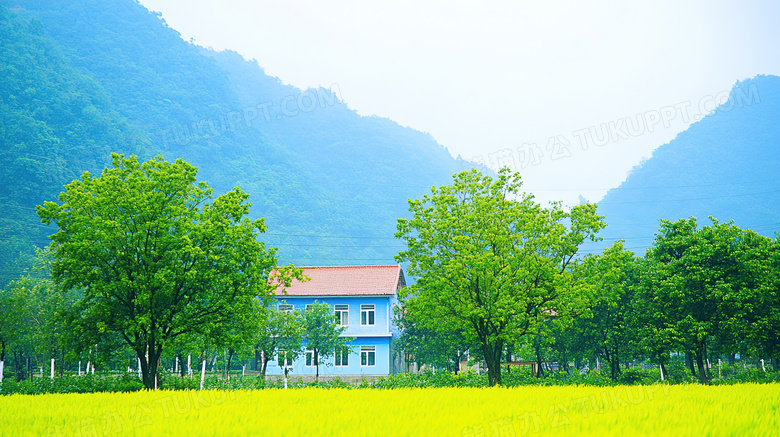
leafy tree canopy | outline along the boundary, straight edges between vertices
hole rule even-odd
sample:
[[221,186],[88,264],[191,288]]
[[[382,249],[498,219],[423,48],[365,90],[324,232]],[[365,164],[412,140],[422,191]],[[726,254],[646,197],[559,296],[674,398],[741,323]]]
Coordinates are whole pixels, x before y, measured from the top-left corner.
[[316,378],[318,381],[320,359],[335,355],[337,353],[349,352],[349,344],[354,338],[341,337],[340,335],[347,327],[341,326],[334,316],[334,312],[329,304],[315,301],[315,303],[307,306],[306,310],[302,315],[302,321],[306,343],[306,349],[313,351],[313,358],[316,369]]
[[584,204],[566,211],[556,202],[545,208],[535,202],[533,196],[522,193],[520,176],[504,169],[496,180],[472,170],[455,175],[453,185],[432,188],[431,195],[408,202],[413,219],[398,219],[397,237],[403,239],[408,247],[395,258],[400,262],[409,262],[408,272],[419,277],[417,283],[402,292],[410,310],[419,312],[418,320],[428,320],[428,327],[443,330],[465,329],[466,340],[480,343],[486,362],[491,386],[500,383],[500,360],[503,347],[529,333],[536,321],[545,314],[555,314],[576,300],[576,284],[568,270],[581,244],[587,239],[595,240],[595,233],[604,226],[594,204]]
[[254,299],[267,297],[273,289],[269,284],[269,275],[276,271],[283,281],[300,272],[291,267],[276,268],[275,249],[267,249],[256,237],[266,229],[262,219],[252,221],[245,217],[249,211],[248,195],[237,188],[212,200],[212,191],[205,182],[196,182],[197,168],[181,160],[170,163],[158,157],[140,164],[136,157],[112,154],[113,165],[96,177],[87,172],[81,178],[67,185],[59,198],[61,204],[49,201],[38,207],[38,214],[45,224],[55,223],[60,229],[52,238],[52,278],[66,289],[82,288],[85,296],[76,304],[76,315],[70,322],[87,337],[117,332],[136,353],[141,362],[144,383],[147,388],[153,387],[159,357],[170,341],[184,334],[201,333],[212,336],[243,315],[256,310]]

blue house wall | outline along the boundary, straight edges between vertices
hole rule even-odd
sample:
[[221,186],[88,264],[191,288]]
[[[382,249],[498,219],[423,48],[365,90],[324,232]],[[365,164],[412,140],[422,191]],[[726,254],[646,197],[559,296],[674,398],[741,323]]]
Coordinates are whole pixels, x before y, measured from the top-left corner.
[[[304,311],[306,305],[316,303],[328,303],[333,310],[335,305],[348,305],[348,324],[341,336],[355,338],[349,343],[352,349],[346,366],[336,366],[334,356],[320,360],[319,375],[348,376],[362,375],[369,376],[387,375],[401,371],[399,364],[402,360],[395,356],[391,343],[400,333],[393,323],[393,308],[398,304],[397,295],[328,296],[275,296],[275,305],[282,304],[293,305],[295,311]],[[306,366],[304,341],[304,349],[291,367],[291,375],[316,375],[316,366]],[[361,324],[361,305],[374,304],[374,325]],[[375,365],[362,365],[361,360],[361,346],[374,346]],[[267,364],[266,375],[283,375],[283,369],[278,365],[276,356]]]

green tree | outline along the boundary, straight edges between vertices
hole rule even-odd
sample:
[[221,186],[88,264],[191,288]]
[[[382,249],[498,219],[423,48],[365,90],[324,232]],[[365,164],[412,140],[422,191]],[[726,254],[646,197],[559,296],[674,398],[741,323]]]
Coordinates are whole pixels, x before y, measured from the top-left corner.
[[49,251],[37,249],[32,267],[26,269],[24,275],[8,284],[4,290],[0,291],[0,361],[4,361],[7,346],[15,350],[15,365],[18,372],[23,354],[33,362],[47,366],[53,357],[60,366],[61,373],[66,353],[67,330],[62,316],[73,306],[78,292],[63,293],[55,286],[50,276],[50,267],[51,255]]
[[748,272],[740,275],[740,300],[742,304],[738,306],[733,305],[734,296],[729,296],[729,304],[733,306],[731,311],[732,317],[721,328],[719,338],[720,347],[727,346],[726,353],[733,353],[746,343],[749,352],[761,358],[772,358],[776,370],[780,370],[780,240],[776,238],[774,240],[757,234],[751,230],[743,231],[740,239],[741,247],[736,254],[736,261],[741,269]]
[[670,352],[683,342],[673,325],[671,302],[661,297],[654,269],[656,265],[650,256],[646,257],[637,261],[638,273],[636,277],[636,291],[630,304],[631,308],[628,322],[632,329],[633,335],[631,342],[634,347],[648,355],[653,361],[658,363],[661,371],[665,375],[669,375],[667,365],[670,361]]
[[5,363],[7,348],[13,346],[19,339],[23,324],[23,318],[22,314],[23,310],[22,302],[17,289],[14,284],[10,284],[9,286],[0,290],[0,362]]
[[409,273],[418,277],[416,284],[403,290],[402,299],[415,302],[410,308],[420,312],[418,320],[424,320],[429,328],[440,330],[464,329],[467,339],[479,344],[487,366],[490,386],[501,382],[500,363],[504,346],[532,332],[537,321],[546,314],[558,313],[565,306],[579,301],[576,285],[569,269],[580,246],[586,239],[595,240],[595,235],[604,225],[593,204],[583,204],[566,211],[556,202],[545,208],[535,202],[533,196],[520,192],[521,184],[520,176],[503,169],[496,180],[472,170],[455,175],[453,185],[432,188],[431,195],[408,202],[413,219],[399,219],[397,237],[405,241],[407,248],[396,256],[398,262],[409,262]]
[[223,378],[229,379],[229,373],[234,356],[243,357],[247,357],[252,349],[259,332],[262,314],[265,310],[259,300],[253,300],[251,310],[238,313],[238,312],[230,314],[228,322],[214,325],[215,329],[211,330],[206,336],[210,344],[214,346],[216,350],[221,351],[224,358],[222,362],[223,366]]
[[98,178],[85,171],[81,179],[66,185],[59,198],[61,205],[50,201],[38,207],[38,214],[45,224],[56,223],[60,230],[52,236],[52,277],[65,289],[83,288],[84,296],[76,305],[77,317],[71,319],[72,329],[101,334],[117,332],[135,352],[141,363],[143,382],[148,389],[154,387],[159,359],[165,347],[175,338],[190,333],[208,333],[226,327],[238,315],[253,311],[256,297],[268,296],[275,287],[268,284],[273,271],[287,282],[297,269],[276,267],[275,249],[267,249],[256,237],[266,229],[262,219],[251,221],[246,217],[249,207],[247,194],[237,188],[212,200],[212,191],[205,182],[196,182],[197,168],[181,160],[170,163],[159,156],[142,164],[135,158],[112,154],[113,167],[106,168]]
[[720,223],[711,217],[712,225],[697,229],[696,218],[672,222],[661,219],[661,228],[648,255],[653,265],[652,286],[671,327],[682,346],[694,359],[700,381],[707,384],[710,378],[705,362],[714,344],[720,343],[720,347],[736,347],[739,339],[744,337],[749,328],[749,321],[756,318],[755,304],[761,301],[771,271],[770,240],[751,231],[744,231],[730,223]]
[[[463,329],[448,331],[431,329],[424,323],[413,318],[417,311],[408,311],[406,306],[398,306],[394,318],[394,322],[401,332],[400,336],[396,341],[395,349],[411,355],[418,364],[434,365],[457,373],[459,369],[459,364],[470,348],[474,346],[466,341]],[[412,300],[406,305],[415,305]]]
[[308,305],[302,316],[302,321],[304,329],[305,346],[307,350],[311,350],[313,362],[316,368],[316,380],[318,383],[319,371],[319,365],[321,360],[335,355],[336,351],[343,354],[351,351],[349,344],[354,338],[342,337],[339,335],[347,328],[344,326],[340,326],[339,322],[334,318],[334,313],[330,305],[326,303],[319,303],[315,300],[314,304]]
[[623,241],[619,241],[604,250],[602,255],[587,255],[577,270],[585,277],[581,278],[590,284],[595,292],[589,294],[587,312],[576,319],[573,329],[577,332],[591,354],[602,357],[610,366],[610,375],[613,380],[617,379],[621,372],[620,365],[621,359],[627,355],[631,333],[629,322],[632,300],[635,292],[638,260],[631,251],[623,250]]
[[[275,308],[269,308],[263,315],[260,322],[259,339],[256,345],[256,351],[262,351],[261,374],[264,378],[266,372],[267,364],[275,355],[280,356],[280,360],[294,361],[297,357],[303,340],[304,328],[298,312],[288,312],[279,310]],[[286,374],[288,366],[282,366]]]

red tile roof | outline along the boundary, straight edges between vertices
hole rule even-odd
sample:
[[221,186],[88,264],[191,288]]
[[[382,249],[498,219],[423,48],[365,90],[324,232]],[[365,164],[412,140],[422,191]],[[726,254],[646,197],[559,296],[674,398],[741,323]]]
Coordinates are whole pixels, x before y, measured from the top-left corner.
[[[302,267],[304,275],[312,279],[306,282],[294,281],[291,286],[286,288],[287,295],[294,296],[324,296],[353,295],[391,295],[396,293],[398,289],[406,286],[402,268],[398,265],[389,265],[385,266],[364,266]],[[283,287],[279,286],[276,290],[275,295],[283,295]]]

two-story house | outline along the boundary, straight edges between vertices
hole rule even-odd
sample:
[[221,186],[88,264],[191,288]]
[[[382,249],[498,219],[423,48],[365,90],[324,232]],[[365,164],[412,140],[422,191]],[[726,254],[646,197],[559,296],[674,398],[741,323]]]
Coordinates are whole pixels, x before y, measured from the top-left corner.
[[[398,291],[406,286],[405,278],[401,267],[397,265],[377,266],[303,267],[303,274],[311,279],[306,282],[294,281],[291,287],[279,287],[276,291],[274,304],[281,310],[302,312],[315,301],[329,304],[339,323],[346,328],[341,336],[355,338],[350,343],[352,352],[348,354],[339,354],[320,360],[320,375],[329,375],[342,377],[369,376],[381,376],[404,371],[405,360],[400,351],[393,350],[393,340],[398,337],[399,333],[393,322],[394,308],[398,303]],[[315,368],[312,351],[305,350],[291,365],[292,375],[315,375]],[[284,372],[281,366],[285,364],[279,356],[268,362],[267,375],[280,375]]]

